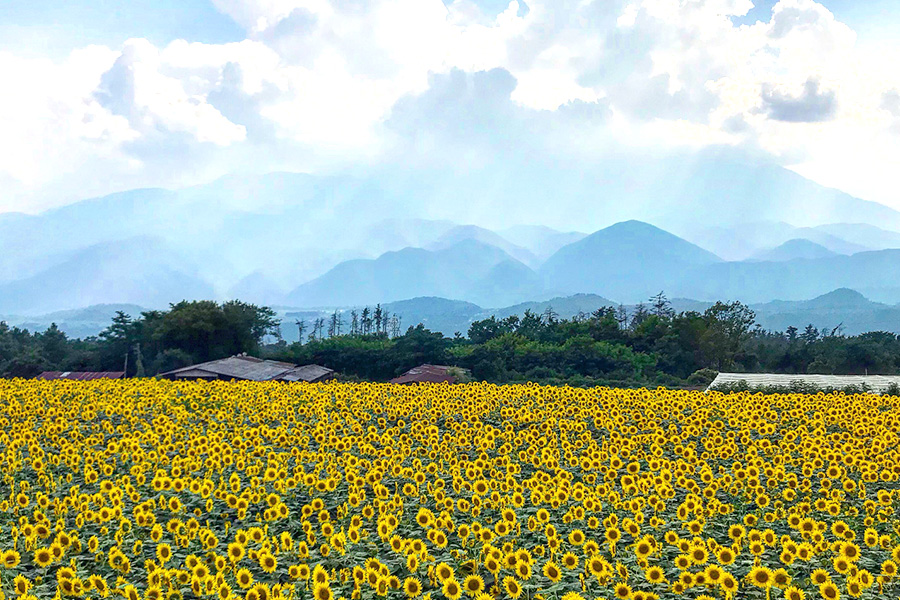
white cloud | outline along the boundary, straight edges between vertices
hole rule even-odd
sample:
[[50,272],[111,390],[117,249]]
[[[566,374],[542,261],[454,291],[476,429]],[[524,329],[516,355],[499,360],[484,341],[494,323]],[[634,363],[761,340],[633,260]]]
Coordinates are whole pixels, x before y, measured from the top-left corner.
[[[0,178],[14,183],[0,199],[0,208],[18,202],[54,202],[72,198],[59,190],[82,189],[81,195],[136,185],[182,185],[236,170],[331,169],[395,157],[397,131],[384,126],[403,99],[425,95],[435,74],[503,69],[511,75],[511,97],[519,106],[539,111],[567,111],[566,122],[583,117],[589,125],[570,128],[576,151],[597,146],[591,138],[628,144],[698,146],[724,143],[761,149],[821,181],[837,181],[849,191],[856,173],[865,172],[874,184],[858,187],[871,199],[897,203],[884,175],[896,166],[889,157],[900,154],[900,115],[890,113],[892,90],[900,89],[900,76],[894,67],[900,47],[859,48],[855,33],[814,0],[780,0],[768,21],[737,27],[731,21],[752,9],[751,0],[533,0],[524,4],[512,2],[496,16],[486,15],[470,0],[457,0],[447,5],[439,0],[214,0],[215,5],[247,30],[247,40],[227,45],[177,41],[159,49],[145,40],[130,40],[118,49],[91,47],[74,51],[64,62],[29,59],[0,52],[0,77],[14,93],[0,96]],[[612,116],[598,125],[593,112],[569,110],[571,106],[600,106]],[[868,144],[868,152],[855,152],[851,144]],[[431,118],[446,118],[435,105]],[[524,143],[521,131],[512,136]]]
[[245,136],[244,127],[230,122],[205,99],[211,88],[209,79],[200,68],[181,78],[168,75],[165,71],[168,65],[162,60],[162,53],[145,39],[128,40],[115,63],[103,76],[95,96],[103,106],[113,113],[127,118],[132,128],[147,136],[161,132],[186,133],[201,144],[207,142],[224,146],[243,140]]
[[4,83],[5,91],[0,97],[0,176],[13,183],[5,198],[0,195],[0,208],[13,209],[18,208],[14,201],[38,191],[49,181],[72,175],[91,161],[113,159],[118,169],[130,167],[129,161],[115,160],[116,148],[122,143],[135,139],[139,134],[131,129],[126,119],[111,114],[100,106],[92,96],[103,74],[115,61],[116,53],[108,49],[92,46],[72,52],[65,61],[58,63],[42,59],[21,59],[9,53],[0,52],[0,80]]

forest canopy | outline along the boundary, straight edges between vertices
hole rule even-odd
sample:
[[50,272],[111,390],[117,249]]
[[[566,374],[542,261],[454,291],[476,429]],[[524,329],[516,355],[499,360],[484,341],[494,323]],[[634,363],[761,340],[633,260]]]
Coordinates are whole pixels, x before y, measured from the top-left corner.
[[[55,325],[40,333],[0,324],[0,375],[7,377],[32,377],[45,370],[125,370],[129,376],[150,376],[183,366],[242,353],[302,364],[319,364],[337,370],[344,378],[385,381],[421,363],[446,364],[468,369],[474,379],[500,383],[529,381],[577,385],[668,386],[704,386],[718,371],[845,374],[900,374],[900,337],[891,332],[874,332],[845,337],[837,330],[820,331],[811,325],[802,330],[792,327],[782,332],[765,331],[756,323],[754,312],[740,302],[718,302],[704,311],[675,312],[662,293],[629,311],[605,307],[564,320],[550,308],[540,315],[529,311],[504,318],[491,317],[471,323],[466,335],[446,336],[417,324],[399,332],[395,319],[374,326],[363,320],[343,333],[337,315],[332,322],[314,324],[306,341],[289,343],[280,338],[278,318],[272,309],[242,302],[185,301],[170,305],[168,310],[147,311],[133,317],[120,311],[98,336],[71,340]],[[365,315],[381,313],[379,306]]]

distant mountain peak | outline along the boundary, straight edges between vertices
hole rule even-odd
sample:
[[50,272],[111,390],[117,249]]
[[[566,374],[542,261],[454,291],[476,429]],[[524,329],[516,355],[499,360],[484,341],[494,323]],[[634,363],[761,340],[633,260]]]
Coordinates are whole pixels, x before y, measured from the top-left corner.
[[776,247],[756,254],[753,259],[759,260],[782,261],[800,259],[812,259],[823,258],[837,255],[838,253],[833,251],[821,244],[805,238],[794,238],[784,242]]
[[[358,304],[395,302],[407,298],[426,296],[438,296],[452,299],[490,303],[495,300],[507,301],[510,296],[519,299],[533,296],[535,272],[499,248],[476,239],[466,238],[438,251],[412,248],[386,253],[375,259],[358,259],[342,262],[321,276],[297,287],[287,297],[287,301],[297,307],[326,306],[344,306]],[[489,285],[491,281],[502,277],[505,284],[498,287]]]
[[659,245],[658,249],[665,247],[677,247],[683,251],[691,253],[691,262],[717,262],[721,260],[718,256],[670,232],[649,223],[638,220],[628,220],[613,224],[590,235],[571,246],[599,241],[615,240],[616,243],[651,243]]
[[808,301],[809,305],[836,307],[834,308],[842,307],[841,308],[864,305],[869,305],[873,303],[861,293],[855,290],[848,288],[839,288]]
[[627,302],[642,301],[672,284],[689,269],[718,263],[722,260],[712,253],[667,231],[642,221],[630,220],[611,225],[562,248],[547,260],[540,270],[548,282],[548,291],[562,295],[583,292],[593,293]]

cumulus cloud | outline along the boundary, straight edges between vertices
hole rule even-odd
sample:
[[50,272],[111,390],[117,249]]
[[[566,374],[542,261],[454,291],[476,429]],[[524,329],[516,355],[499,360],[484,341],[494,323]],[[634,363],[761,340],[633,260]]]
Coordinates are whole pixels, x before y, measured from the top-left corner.
[[890,113],[895,116],[900,117],[900,91],[896,90],[889,90],[883,93],[881,106]]
[[776,88],[770,84],[763,84],[761,95],[764,111],[770,118],[780,121],[799,123],[805,123],[825,121],[833,119],[837,111],[837,98],[834,90],[821,90],[819,80],[810,78],[806,81],[800,94],[795,95],[787,91]]
[[66,60],[59,63],[43,59],[21,59],[9,53],[0,52],[0,81],[4,82],[5,91],[0,98],[0,177],[12,184],[4,187],[7,197],[0,196],[0,208],[16,209],[16,195],[26,196],[55,180],[76,174],[89,163],[102,163],[113,172],[128,170],[132,165],[117,154],[118,145],[137,138],[139,134],[130,127],[127,119],[109,113],[92,96],[102,76],[116,60],[116,53],[109,49],[92,46],[72,52]]
[[589,101],[573,100],[555,110],[528,107],[516,102],[515,97],[518,81],[507,69],[496,68],[489,71],[470,73],[457,69],[430,78],[428,89],[424,93],[407,95],[395,104],[384,126],[391,142],[382,161],[425,166],[448,166],[459,171],[472,168],[499,167],[502,162],[536,161],[553,156],[556,160],[595,157],[608,150],[611,140],[608,132],[609,122],[613,115],[606,100]]
[[[835,164],[851,137],[878,136],[881,150],[900,151],[890,95],[900,84],[889,53],[872,56],[857,48],[855,33],[815,0],[779,0],[768,19],[739,27],[733,22],[753,8],[751,0],[540,0],[488,3],[458,0],[213,0],[216,6],[246,30],[246,40],[225,45],[178,40],[160,48],[137,38],[118,48],[91,47],[74,51],[65,62],[27,59],[0,52],[0,77],[17,93],[0,96],[0,177],[14,182],[0,199],[0,206],[32,207],[72,199],[60,190],[80,190],[82,195],[140,185],[184,185],[242,170],[332,171],[392,161],[414,163],[442,153],[425,150],[451,146],[467,165],[509,153],[509,146],[553,148],[587,156],[616,144],[654,146],[730,144],[765,152],[786,164]],[[886,162],[873,154],[874,171]],[[854,174],[848,172],[840,184],[846,188]]]
[[[225,145],[244,140],[246,132],[242,126],[232,123],[206,101],[205,85],[197,85],[197,79],[185,81],[165,73],[159,51],[145,40],[130,40],[114,64],[102,77],[94,96],[101,105],[115,115],[125,117],[132,128],[147,136],[167,132],[188,134],[198,142]],[[196,89],[191,93],[187,88],[193,84]]]

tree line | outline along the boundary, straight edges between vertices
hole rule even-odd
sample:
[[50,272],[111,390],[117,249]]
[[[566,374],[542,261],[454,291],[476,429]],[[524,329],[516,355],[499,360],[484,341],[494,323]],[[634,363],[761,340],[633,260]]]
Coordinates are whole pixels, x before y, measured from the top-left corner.
[[349,312],[349,321],[345,321],[344,311],[336,310],[327,318],[317,317],[310,323],[302,319],[295,319],[294,323],[298,329],[298,340],[303,343],[305,333],[307,342],[313,342],[326,338],[341,337],[346,330],[350,336],[366,336],[374,334],[395,337],[400,336],[402,317],[398,314],[392,314],[386,309],[382,308],[381,304],[377,304],[372,310],[367,306],[360,310],[354,309]]
[[128,376],[144,376],[153,375],[184,366],[243,353],[260,355],[265,338],[279,335],[279,323],[274,310],[238,301],[219,303],[211,301],[182,301],[165,310],[144,311],[135,318],[120,311],[112,318],[110,325],[97,336],[80,339],[70,339],[53,323],[46,331],[33,333],[0,322],[0,377],[32,377],[43,371],[125,371]]
[[0,376],[31,377],[44,370],[125,370],[129,376],[150,376],[179,367],[242,353],[300,364],[322,364],[348,377],[383,382],[421,363],[446,364],[470,370],[472,378],[500,383],[531,381],[572,385],[671,386],[704,386],[718,371],[845,374],[900,374],[900,336],[889,332],[872,332],[854,336],[843,335],[839,329],[820,331],[811,325],[802,330],[792,327],[783,332],[763,330],[756,322],[754,312],[740,302],[719,302],[704,311],[674,311],[663,293],[631,309],[605,307],[563,319],[554,310],[473,321],[465,335],[445,336],[419,324],[400,331],[401,318],[378,307],[316,319],[306,332],[297,320],[301,341],[288,343],[281,338],[278,318],[272,309],[236,301],[218,303],[210,301],[180,302],[163,311],[148,311],[134,317],[119,312],[99,336],[71,340],[55,325],[40,333],[0,324]]

